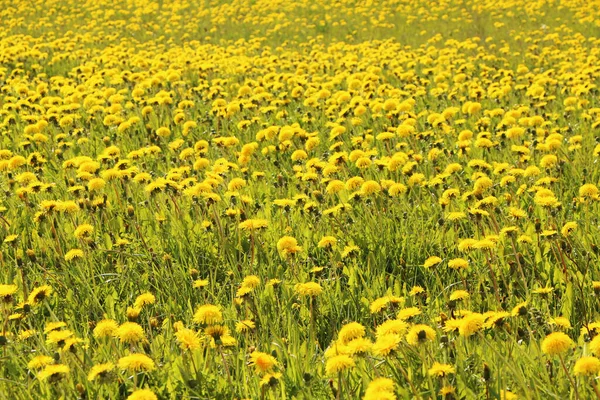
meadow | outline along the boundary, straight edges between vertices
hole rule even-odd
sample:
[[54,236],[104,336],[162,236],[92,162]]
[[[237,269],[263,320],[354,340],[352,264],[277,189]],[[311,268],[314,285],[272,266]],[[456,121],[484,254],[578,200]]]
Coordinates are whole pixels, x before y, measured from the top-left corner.
[[333,1],[225,0],[0,0],[0,399],[367,399],[600,399],[600,221],[600,1],[572,0],[439,0]]

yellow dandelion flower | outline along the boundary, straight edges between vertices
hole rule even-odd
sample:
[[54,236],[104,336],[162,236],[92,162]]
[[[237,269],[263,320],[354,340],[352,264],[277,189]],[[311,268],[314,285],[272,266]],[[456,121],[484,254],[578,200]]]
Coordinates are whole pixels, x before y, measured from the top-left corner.
[[569,350],[574,344],[573,340],[569,336],[562,332],[555,332],[550,334],[542,341],[541,348],[543,353],[550,355],[559,355]]

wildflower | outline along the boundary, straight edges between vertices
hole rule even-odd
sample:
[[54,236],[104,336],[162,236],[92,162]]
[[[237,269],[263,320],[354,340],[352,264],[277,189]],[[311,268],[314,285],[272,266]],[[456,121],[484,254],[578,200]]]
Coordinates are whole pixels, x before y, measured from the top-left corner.
[[355,366],[355,361],[351,357],[347,355],[342,354],[338,355],[332,357],[327,360],[325,369],[327,375],[333,375],[339,373]]
[[239,228],[242,230],[247,231],[256,231],[262,229],[264,229],[268,227],[268,221],[264,219],[249,219],[245,221],[244,221],[239,224]]
[[409,344],[414,345],[418,345],[427,341],[432,341],[436,338],[436,333],[434,329],[426,325],[422,324],[417,324],[412,327],[409,331],[406,336],[406,340]]
[[282,373],[277,372],[265,374],[258,384],[262,387],[265,386],[272,386],[276,385],[279,380],[281,379],[282,375]]
[[376,337],[379,338],[379,337],[391,334],[401,334],[405,333],[408,329],[408,324],[404,321],[400,319],[395,319],[391,320],[388,320],[378,326],[376,330]]
[[129,321],[136,321],[142,309],[137,307],[128,307],[126,311],[126,314]]
[[468,261],[462,258],[457,258],[450,260],[448,263],[448,267],[452,269],[455,269],[460,270],[468,268],[469,264]]
[[573,370],[575,375],[582,375],[593,376],[597,375],[600,371],[600,361],[598,358],[591,356],[584,356],[577,360]]
[[202,288],[208,285],[209,283],[210,282],[206,279],[198,279],[193,282],[193,287],[196,288]]
[[347,342],[347,349],[351,355],[360,355],[368,353],[372,350],[373,344],[370,340],[363,337],[360,337]]
[[118,366],[120,369],[127,370],[131,372],[135,372],[144,371],[146,372],[151,371],[155,368],[155,364],[153,360],[147,356],[143,354],[138,354],[134,353],[127,356],[123,357],[118,360]]
[[501,390],[500,393],[500,399],[503,400],[514,400],[518,399],[518,396],[515,394],[507,390]]
[[345,246],[341,254],[342,259],[343,258],[346,258],[351,256],[355,256],[359,254],[360,253],[360,249],[358,246],[354,245],[349,245],[351,246]]
[[239,333],[244,333],[249,331],[255,329],[255,323],[251,320],[245,320],[238,322],[236,325],[236,331]]
[[555,317],[557,318],[553,318],[548,322],[552,325],[555,325],[563,329],[569,329],[572,327],[570,322],[567,318],[563,317]]
[[477,313],[473,313],[464,317],[459,327],[459,332],[461,336],[469,337],[477,332],[482,329],[483,325],[484,325],[485,319],[481,314]]
[[417,307],[409,307],[400,310],[397,315],[397,319],[405,321],[413,317],[421,314],[423,312]]
[[298,244],[296,239],[292,237],[288,236],[283,236],[277,243],[277,248],[280,254],[284,256],[293,255],[303,250]]
[[38,375],[38,380],[43,381],[48,380],[52,382],[59,380],[69,374],[70,369],[67,365],[59,364],[54,365],[47,365]]
[[135,308],[141,308],[146,305],[155,303],[155,296],[148,292],[140,295],[136,298],[134,305]]
[[590,352],[596,356],[600,357],[600,335],[596,335],[591,341],[589,344],[589,346]]
[[425,261],[423,266],[428,269],[441,263],[442,261],[443,260],[439,257],[435,256],[431,256]]
[[569,236],[576,230],[578,226],[577,222],[568,222],[564,224],[561,230],[561,234],[565,237],[567,237]]
[[456,290],[451,293],[450,298],[451,301],[456,301],[468,299],[470,296],[470,295],[467,291],[463,290]]
[[83,258],[85,254],[84,253],[82,250],[78,249],[72,249],[68,251],[64,256],[65,261],[71,261],[75,259],[79,259]]
[[134,322],[126,322],[121,325],[118,328],[114,333],[114,336],[118,337],[121,343],[135,344],[143,340],[145,336],[143,328],[138,324]]
[[109,361],[108,363],[98,364],[93,366],[87,376],[88,381],[102,380],[106,379],[110,372],[115,369],[115,365]]
[[106,182],[104,179],[100,178],[93,178],[88,181],[88,190],[91,192],[95,192],[100,191],[106,186]]
[[319,242],[317,246],[320,248],[324,248],[326,249],[334,247],[337,243],[337,239],[335,237],[331,236],[324,236]]
[[455,392],[455,388],[453,386],[449,385],[445,385],[440,389],[439,394],[442,398],[447,399],[451,399]]
[[27,300],[27,304],[28,303],[32,305],[35,305],[39,303],[51,295],[53,290],[50,286],[46,285],[42,286],[34,289],[29,295]]
[[254,366],[256,373],[269,373],[273,371],[273,369],[277,364],[277,360],[272,356],[266,353],[255,351],[250,354],[250,358],[249,365]]
[[322,289],[321,285],[315,282],[308,282],[306,283],[296,284],[295,289],[296,293],[302,296],[306,296],[315,297],[321,294],[323,289]]
[[250,276],[245,277],[241,284],[241,286],[246,288],[253,289],[259,286],[260,282],[260,278],[258,276],[254,275],[250,275]]
[[511,315],[514,316],[523,316],[527,315],[528,311],[528,303],[527,301],[517,304],[512,310]]
[[486,327],[490,328],[495,326],[499,327],[503,326],[506,321],[507,318],[511,317],[511,314],[505,311],[499,311],[494,313],[489,316],[486,322]]
[[3,303],[11,303],[13,299],[14,294],[16,293],[18,289],[17,285],[12,285],[0,284],[0,301]]
[[392,379],[381,377],[383,378],[376,378],[368,384],[363,400],[395,400],[396,396],[394,392],[394,382]]
[[547,295],[553,292],[554,288],[552,287],[545,287],[543,288],[538,288],[533,290],[532,293],[534,294]]
[[59,346],[63,346],[65,341],[72,336],[73,336],[73,332],[69,330],[56,330],[48,333],[46,342],[49,344],[55,344]]
[[178,330],[175,334],[175,336],[179,345],[182,350],[192,351],[200,348],[201,346],[200,339],[197,333],[190,329],[184,328]]
[[598,188],[595,185],[591,184],[583,184],[579,189],[579,196],[583,198],[597,199],[600,192]]
[[91,236],[91,235],[94,231],[94,229],[92,225],[88,224],[82,224],[76,228],[74,232],[74,236],[79,239],[83,239]]
[[37,370],[42,368],[54,362],[54,360],[51,356],[40,355],[33,358],[28,362],[27,367],[31,370]]
[[391,333],[393,334],[386,334],[378,337],[373,346],[373,353],[377,355],[384,356],[389,355],[392,351],[396,350],[401,341],[400,335]]
[[127,400],[156,400],[158,399],[156,395],[151,390],[147,389],[139,389],[135,391],[132,394],[127,397]]
[[431,376],[444,377],[448,375],[456,373],[455,372],[455,368],[452,366],[447,364],[443,364],[436,362],[435,361],[429,370],[428,369],[428,374]]
[[218,306],[208,304],[199,307],[194,315],[194,322],[198,324],[202,324],[206,325],[217,324],[221,323],[223,320],[222,314]]
[[343,326],[340,330],[338,334],[338,340],[345,346],[348,342],[357,338],[362,338],[365,334],[365,327],[359,323],[355,322],[351,322]]
[[205,330],[205,334],[213,339],[215,343],[219,344],[219,343],[223,344],[224,338],[229,336],[229,331],[227,327],[220,325],[211,325],[213,326],[208,326]]
[[565,352],[575,344],[569,336],[562,332],[555,332],[550,334],[542,341],[541,348],[543,353],[550,355],[557,355],[561,354]]

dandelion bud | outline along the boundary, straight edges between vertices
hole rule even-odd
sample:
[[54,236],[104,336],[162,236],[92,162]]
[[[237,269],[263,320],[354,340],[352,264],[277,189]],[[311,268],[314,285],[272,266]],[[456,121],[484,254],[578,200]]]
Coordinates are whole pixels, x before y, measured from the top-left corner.
[[487,363],[484,363],[483,366],[483,379],[487,382],[489,382],[491,378],[491,372],[490,368]]
[[79,382],[76,386],[76,389],[78,393],[79,393],[81,397],[84,397],[86,391],[84,386],[80,383]]

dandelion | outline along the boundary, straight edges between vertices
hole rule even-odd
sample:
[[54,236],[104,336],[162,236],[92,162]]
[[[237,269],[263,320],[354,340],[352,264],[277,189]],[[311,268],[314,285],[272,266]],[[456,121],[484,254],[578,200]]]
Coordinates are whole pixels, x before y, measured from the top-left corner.
[[432,366],[429,368],[428,373],[430,376],[443,377],[455,373],[455,368],[451,365],[434,362]]
[[272,356],[266,353],[255,351],[250,354],[250,358],[249,365],[255,367],[256,373],[262,373],[260,374],[268,373],[272,372],[274,367],[277,365],[277,360]]
[[340,330],[338,334],[338,340],[344,345],[353,340],[358,338],[362,338],[365,334],[365,327],[359,323],[355,322],[351,322],[343,326]]
[[277,243],[277,248],[280,254],[284,256],[293,255],[302,251],[302,248],[298,244],[296,239],[292,237],[288,236],[283,236]]
[[119,339],[121,343],[131,344],[135,344],[145,339],[144,329],[138,324],[134,322],[125,322],[117,328],[113,335]]
[[482,329],[484,325],[485,320],[484,316],[478,313],[473,313],[463,318],[459,327],[459,335],[467,337],[471,336]]
[[414,346],[431,341],[435,340],[436,336],[435,330],[427,325],[421,324],[417,324],[410,328],[410,329],[406,336],[406,341],[410,344]]
[[127,400],[158,400],[158,397],[151,390],[147,389],[139,389],[133,392],[132,393],[132,394],[127,397]]
[[209,282],[208,279],[198,279],[193,282],[193,287],[196,288],[202,288],[208,286]]
[[31,370],[38,370],[43,368],[48,365],[52,364],[55,361],[52,357],[44,355],[40,355],[33,358],[28,362],[27,367]]
[[442,261],[443,260],[439,257],[435,256],[432,256],[428,258],[427,259],[424,263],[424,268],[428,269],[433,267],[441,263]]
[[154,370],[155,364],[153,360],[147,356],[143,354],[138,354],[134,353],[123,357],[118,360],[118,367],[123,370],[127,370],[130,372],[148,372]]
[[138,296],[135,301],[134,306],[136,308],[141,308],[146,305],[153,304],[155,303],[155,296],[148,292]]
[[570,348],[574,345],[573,341],[569,336],[562,332],[555,332],[550,334],[542,341],[541,348],[543,353],[550,355],[559,355],[566,352]]
[[318,247],[321,248],[327,249],[335,247],[337,243],[337,239],[335,237],[331,236],[325,236],[318,242]]
[[600,371],[600,359],[592,356],[584,356],[577,360],[574,367],[573,371],[576,376],[581,376],[579,375],[588,376],[596,376]]
[[405,321],[410,319],[415,316],[422,314],[422,311],[417,307],[408,307],[410,308],[405,308],[400,310],[397,315],[397,319]]
[[67,365],[59,364],[54,365],[47,365],[42,371],[38,373],[38,379],[41,381],[46,381],[54,382],[60,380],[70,373],[70,369]]
[[388,333],[377,337],[377,339],[374,344],[372,350],[375,355],[384,356],[388,356],[392,352],[397,349],[401,341],[400,335],[392,333]]
[[94,230],[93,226],[89,224],[82,224],[76,228],[74,232],[74,236],[78,239],[84,239],[90,237]]
[[194,315],[194,322],[198,324],[205,325],[218,324],[222,322],[223,320],[222,314],[219,307],[214,305],[207,304],[199,307],[196,311]]
[[342,355],[337,355],[332,357],[327,360],[325,369],[327,375],[334,375],[354,367],[356,364],[352,357],[344,354],[340,354]]
[[73,332],[69,330],[55,330],[48,333],[46,342],[49,344],[54,344],[59,346],[63,346],[66,340],[73,336]]
[[282,373],[277,372],[273,373],[266,373],[260,381],[259,384],[261,387],[265,386],[269,386],[271,387],[276,385],[281,378],[282,377]]
[[365,394],[363,400],[395,400],[396,396],[394,392],[395,387],[392,379],[381,377],[383,378],[377,378],[370,382],[366,389]]
[[388,320],[379,325],[376,329],[376,337],[380,337],[391,334],[398,334],[400,335],[404,333],[408,330],[408,323],[403,320],[399,319],[395,319],[391,320]]
[[323,290],[320,284],[313,282],[306,282],[308,283],[303,283],[295,285],[295,292],[301,296],[306,296],[315,297],[321,294]]
[[39,287],[32,290],[28,297],[27,302],[32,305],[34,305],[38,304],[45,299],[51,295],[53,291],[51,287],[47,285],[46,285]]
[[87,378],[90,382],[98,380],[103,381],[107,379],[109,374],[115,369],[115,365],[109,361],[108,363],[98,364],[93,366],[89,372]]
[[236,325],[236,331],[239,333],[245,333],[255,329],[256,325],[255,324],[252,320],[245,320],[238,322]]
[[470,295],[467,291],[463,290],[455,290],[457,291],[453,291],[450,296],[450,300],[453,301],[465,300],[469,298],[471,296]]
[[461,270],[468,268],[469,264],[470,263],[466,260],[462,258],[455,258],[448,261],[448,267],[452,269]]
[[200,338],[197,333],[190,329],[184,328],[179,330],[174,334],[181,349],[187,351],[191,351],[201,348],[201,343]]
[[17,285],[12,285],[0,284],[0,301],[5,304],[10,303],[13,301],[14,294],[16,293],[18,289]]
[[245,277],[241,284],[241,287],[252,289],[254,289],[260,285],[260,279],[258,276],[254,275],[250,275],[250,276]]
[[346,345],[350,355],[363,355],[371,352],[374,344],[370,340],[363,337],[359,337],[350,341]]
[[85,255],[83,251],[79,249],[70,249],[64,256],[65,261],[70,261],[78,259],[82,259]]

